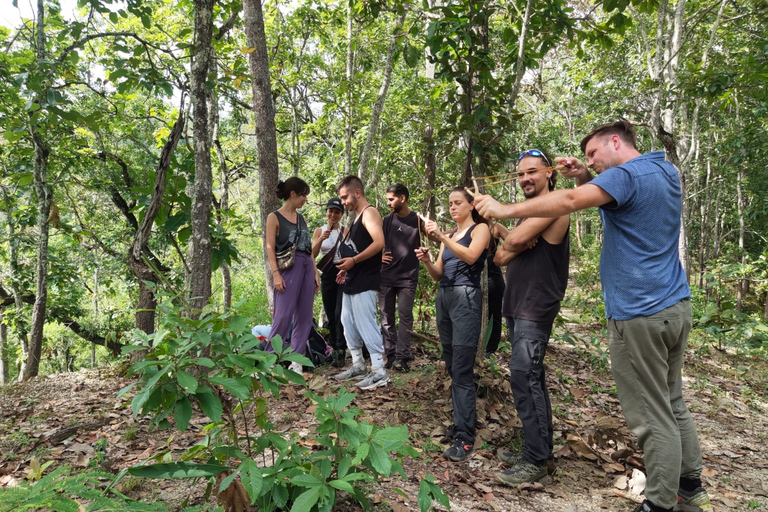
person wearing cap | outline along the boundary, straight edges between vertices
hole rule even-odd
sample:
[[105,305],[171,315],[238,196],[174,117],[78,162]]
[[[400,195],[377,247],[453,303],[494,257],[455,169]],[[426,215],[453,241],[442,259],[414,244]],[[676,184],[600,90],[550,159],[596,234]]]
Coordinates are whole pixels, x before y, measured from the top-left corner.
[[[381,269],[381,283],[379,291],[379,307],[381,314],[381,330],[384,348],[387,360],[385,367],[409,371],[409,362],[413,359],[410,332],[413,328],[413,308],[419,272],[419,261],[416,255],[416,250],[420,245],[420,220],[417,213],[411,210],[408,204],[409,192],[406,186],[398,183],[387,188],[386,193],[387,205],[392,213],[383,218],[383,227],[385,243]],[[396,307],[400,325],[396,323],[395,314]]]
[[340,260],[338,248],[345,233],[345,229],[340,222],[345,211],[340,198],[334,197],[328,200],[326,207],[327,224],[314,230],[312,244],[312,255],[315,260],[320,255],[318,262],[318,269],[321,273],[321,297],[328,324],[329,335],[327,340],[334,350],[332,362],[335,366],[343,366],[346,353],[346,341],[341,320],[343,285],[336,282],[339,271],[335,264]]
[[588,162],[571,157],[556,158],[555,162],[564,166],[563,175],[576,179],[577,188],[560,190],[519,203],[504,205],[489,196],[478,194],[474,202],[482,215],[498,219],[532,217],[556,217],[591,207],[598,207],[605,232],[600,265],[612,369],[618,397],[628,425],[637,437],[645,459],[647,474],[645,499],[634,512],[709,512],[713,510],[707,491],[702,486],[702,456],[694,422],[683,398],[681,373],[692,322],[691,294],[685,271],[680,262],[678,244],[681,226],[682,195],[678,170],[660,150],[643,154],[637,149],[635,128],[626,119],[595,128],[581,140],[581,148]]

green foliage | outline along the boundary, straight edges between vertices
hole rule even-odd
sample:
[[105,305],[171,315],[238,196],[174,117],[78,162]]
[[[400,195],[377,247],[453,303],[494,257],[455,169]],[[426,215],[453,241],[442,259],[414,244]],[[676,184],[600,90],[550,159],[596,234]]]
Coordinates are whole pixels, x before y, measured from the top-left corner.
[[164,512],[169,509],[161,502],[149,504],[132,500],[114,491],[109,495],[103,492],[104,482],[113,480],[114,475],[100,471],[79,471],[73,475],[69,467],[61,466],[34,483],[22,483],[16,487],[6,487],[0,495],[0,511],[45,509],[63,512],[72,512],[104,510],[134,512]]
[[704,341],[715,344],[719,350],[733,348],[740,352],[764,351],[768,344],[768,327],[758,307],[751,309],[745,305],[739,308],[737,303],[735,290],[744,279],[748,278],[759,283],[764,282],[768,276],[761,267],[764,259],[756,261],[757,265],[737,263],[718,263],[708,272],[703,275],[705,282],[704,288],[692,287],[694,314],[694,327],[699,330]]
[[[249,323],[236,313],[203,313],[198,320],[184,316],[182,308],[167,300],[159,306],[160,326],[155,334],[134,333],[136,344],[126,348],[127,352],[149,350],[144,359],[132,366],[132,372],[139,375],[137,391],[130,404],[135,415],[152,414],[151,425],[162,428],[170,427],[172,415],[177,429],[187,429],[196,404],[209,419],[204,440],[173,461],[169,451],[161,451],[154,458],[158,463],[132,467],[123,472],[141,478],[208,478],[211,491],[222,492],[239,478],[251,501],[263,512],[289,509],[293,512],[330,511],[342,491],[368,510],[370,506],[366,489],[381,477],[390,477],[394,472],[405,478],[402,462],[404,456],[418,457],[419,453],[409,445],[407,426],[383,427],[359,420],[362,410],[350,406],[356,395],[343,388],[335,395],[321,397],[309,391],[304,394],[314,406],[317,424],[313,438],[321,447],[320,451],[308,450],[294,434],[289,436],[276,431],[269,420],[266,393],[278,398],[281,385],[290,383],[305,385],[303,376],[284,369],[281,363],[291,361],[312,365],[307,359],[284,348],[278,336],[270,341],[275,353],[268,353],[257,349],[258,341],[250,332]],[[433,497],[442,503],[447,499],[432,482],[419,500],[428,505]],[[254,423],[258,429],[252,433],[247,425]],[[132,389],[132,385],[120,390],[122,395]],[[254,460],[259,457],[263,459],[260,468]]]

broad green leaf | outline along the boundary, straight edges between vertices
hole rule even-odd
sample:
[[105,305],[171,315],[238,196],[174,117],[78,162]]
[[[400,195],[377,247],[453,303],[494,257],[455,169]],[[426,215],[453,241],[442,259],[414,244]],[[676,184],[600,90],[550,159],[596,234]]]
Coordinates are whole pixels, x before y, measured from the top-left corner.
[[234,378],[214,376],[207,379],[213,384],[222,386],[225,389],[241,400],[246,400],[250,398],[250,387],[245,385]]
[[176,375],[179,386],[183,389],[188,393],[193,394],[197,391],[198,386],[198,382],[192,375],[188,373],[183,370],[179,370]]
[[406,425],[401,425],[396,427],[388,427],[380,430],[374,435],[374,439],[383,443],[408,442],[408,429]]
[[322,487],[318,486],[319,487],[314,487],[306,491],[297,497],[292,506],[289,512],[309,512],[318,500],[322,492]]
[[244,459],[239,468],[242,482],[252,502],[261,494],[263,486],[263,477],[260,469],[252,459]]
[[192,415],[192,406],[187,396],[182,396],[176,403],[174,417],[176,423],[176,427],[183,432],[188,428],[188,425]]
[[335,488],[350,493],[354,493],[354,489],[352,485],[347,482],[343,480],[332,480],[328,484]]
[[298,486],[305,487],[316,487],[324,485],[324,481],[317,476],[308,474],[302,474],[291,478],[291,483]]
[[127,470],[132,475],[147,478],[203,478],[213,476],[234,469],[230,467],[211,464],[199,464],[183,462],[176,462],[132,467]]
[[370,459],[373,467],[380,475],[388,476],[391,470],[391,461],[387,452],[376,444],[372,443],[370,446]]
[[198,391],[195,395],[202,410],[212,421],[219,422],[223,411],[223,407],[219,399],[209,388],[204,387],[198,389]]

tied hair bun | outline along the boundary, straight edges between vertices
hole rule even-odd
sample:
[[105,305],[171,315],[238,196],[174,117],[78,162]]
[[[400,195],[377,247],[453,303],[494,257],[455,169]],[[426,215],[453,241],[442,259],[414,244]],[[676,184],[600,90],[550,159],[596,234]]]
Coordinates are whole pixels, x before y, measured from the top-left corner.
[[285,182],[281,180],[278,183],[275,190],[275,195],[276,193],[277,198],[282,200],[286,199],[285,188]]

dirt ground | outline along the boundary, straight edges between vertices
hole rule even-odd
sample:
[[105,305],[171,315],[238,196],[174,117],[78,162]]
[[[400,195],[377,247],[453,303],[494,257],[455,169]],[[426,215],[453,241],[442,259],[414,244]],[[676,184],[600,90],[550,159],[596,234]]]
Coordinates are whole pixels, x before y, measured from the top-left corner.
[[[547,359],[547,377],[555,419],[555,461],[544,484],[514,489],[496,483],[494,475],[505,467],[495,456],[497,448],[519,446],[519,425],[509,393],[507,363],[485,364],[478,370],[478,438],[474,457],[463,463],[451,463],[442,458],[441,436],[451,417],[448,378],[430,341],[416,341],[418,356],[409,373],[393,373],[389,386],[362,393],[352,402],[377,424],[408,425],[412,443],[423,453],[423,458],[405,460],[407,482],[397,477],[381,481],[374,491],[375,510],[418,510],[416,499],[420,479],[430,472],[450,497],[452,511],[508,511],[525,512],[630,511],[640,499],[630,490],[639,480],[631,478],[643,469],[642,455],[624,423],[609,370],[595,371],[584,351],[566,343],[551,343]],[[148,458],[165,449],[177,455],[199,441],[206,423],[202,415],[193,418],[188,432],[147,431],[147,419],[131,417],[128,397],[116,398],[118,390],[130,382],[109,368],[48,376],[0,388],[0,506],[3,488],[26,478],[33,455],[41,462],[83,467],[101,459],[101,466],[114,472]],[[763,453],[768,429],[764,416],[768,391],[768,365],[763,359],[720,353],[700,354],[690,348],[685,375],[685,395],[697,426],[704,455],[704,480],[716,511],[768,510],[768,460]],[[121,489],[133,498],[149,501],[162,500],[177,509],[186,497],[191,505],[203,502],[204,482],[191,489],[186,482],[131,479],[124,480]],[[270,406],[272,421],[281,429],[309,436],[314,419],[299,386],[288,386]],[[322,394],[341,387],[330,379],[335,369],[325,368],[305,375],[312,391]],[[349,504],[338,509],[355,510]]]

